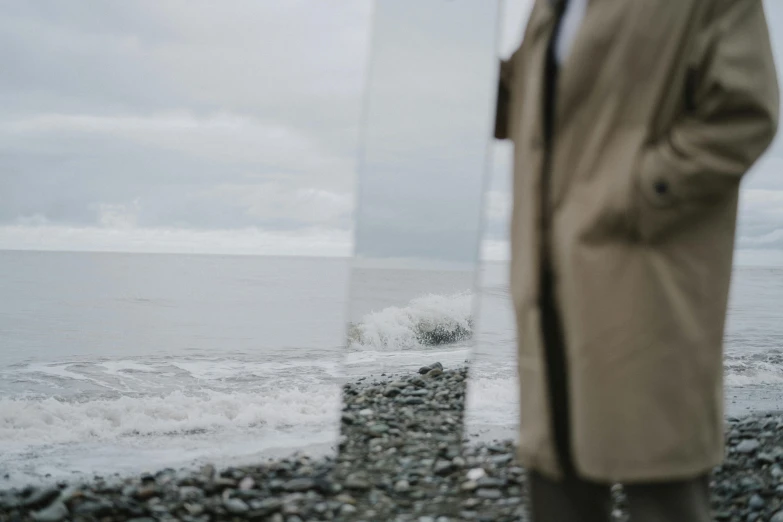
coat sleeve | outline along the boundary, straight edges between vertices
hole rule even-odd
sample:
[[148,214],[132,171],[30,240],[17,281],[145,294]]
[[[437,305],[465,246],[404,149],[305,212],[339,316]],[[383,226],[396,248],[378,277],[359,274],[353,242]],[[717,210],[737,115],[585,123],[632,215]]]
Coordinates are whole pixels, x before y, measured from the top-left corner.
[[494,135],[496,139],[504,140],[509,138],[509,116],[511,100],[512,66],[512,59],[501,60],[500,65],[496,105]]
[[690,102],[685,114],[660,141],[654,143],[642,157],[640,166],[641,190],[651,203],[663,207],[682,201],[706,203],[720,198],[738,186],[741,178],[769,146],[777,130],[779,106],[779,90],[767,24],[761,0],[731,0],[719,2],[726,6],[713,18],[701,36],[698,55],[694,63],[686,95]]

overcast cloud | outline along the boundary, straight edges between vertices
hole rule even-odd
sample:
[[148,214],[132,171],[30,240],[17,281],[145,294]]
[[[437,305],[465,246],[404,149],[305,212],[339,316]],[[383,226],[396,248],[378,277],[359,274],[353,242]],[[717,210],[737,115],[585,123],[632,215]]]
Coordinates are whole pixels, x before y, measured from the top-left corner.
[[[367,58],[372,3],[367,0],[288,0],[284,2],[181,0],[90,1],[72,0],[65,2],[4,2],[0,4],[0,197],[0,248],[31,248],[346,255],[351,248],[358,127]],[[779,139],[744,184],[739,247],[773,256],[783,249],[783,139]],[[508,144],[495,144],[492,184],[488,200],[485,251],[505,255],[510,156]],[[509,0],[505,6],[502,54],[507,55],[519,41],[529,1]],[[783,5],[771,0],[766,2],[777,58],[783,60]],[[422,67],[415,54],[406,57],[405,71]]]

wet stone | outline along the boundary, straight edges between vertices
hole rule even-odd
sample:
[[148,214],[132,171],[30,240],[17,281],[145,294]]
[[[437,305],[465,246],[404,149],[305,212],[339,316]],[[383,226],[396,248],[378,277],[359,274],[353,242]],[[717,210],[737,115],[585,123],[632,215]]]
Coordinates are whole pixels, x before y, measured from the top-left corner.
[[68,517],[69,513],[68,509],[63,502],[57,502],[42,510],[32,513],[33,520],[40,522],[58,522]]
[[740,442],[736,447],[736,451],[740,453],[747,454],[755,452],[761,445],[759,441],[755,439],[747,439]]

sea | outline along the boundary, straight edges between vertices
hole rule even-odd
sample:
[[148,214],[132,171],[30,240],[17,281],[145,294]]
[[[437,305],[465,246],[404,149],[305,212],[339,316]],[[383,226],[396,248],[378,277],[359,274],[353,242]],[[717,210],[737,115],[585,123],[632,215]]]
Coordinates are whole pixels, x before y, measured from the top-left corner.
[[[343,258],[0,251],[0,489],[32,483],[79,480],[171,468],[250,463],[297,452],[318,455],[336,452],[341,382],[411,371],[438,361],[451,368],[470,363],[465,434],[472,440],[514,438],[518,412],[514,363],[515,338],[505,263],[484,263],[477,274],[462,270],[356,268]],[[783,268],[737,268],[734,276],[726,335],[727,414],[733,415],[762,410],[783,410]]]

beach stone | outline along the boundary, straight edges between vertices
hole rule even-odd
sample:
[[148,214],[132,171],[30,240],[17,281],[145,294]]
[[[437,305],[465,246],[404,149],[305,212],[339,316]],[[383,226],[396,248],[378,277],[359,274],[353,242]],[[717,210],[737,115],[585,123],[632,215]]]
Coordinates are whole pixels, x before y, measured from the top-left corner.
[[250,507],[253,511],[253,513],[259,516],[266,516],[279,511],[283,508],[283,504],[281,500],[274,498],[269,498],[259,501],[250,501]]
[[407,480],[403,480],[405,479],[397,481],[394,485],[394,490],[399,493],[401,493],[406,492],[410,490],[410,484]]
[[296,478],[286,482],[283,486],[283,490],[290,492],[301,492],[309,490],[314,488],[316,484],[314,480],[310,478]]
[[501,498],[501,491],[497,489],[482,488],[477,490],[475,494],[478,498],[487,499],[497,499]]
[[514,457],[510,454],[503,455],[499,455],[490,457],[488,459],[492,464],[497,465],[503,465],[509,463]]
[[56,498],[60,496],[60,492],[59,488],[47,487],[49,488],[44,488],[33,491],[22,503],[23,507],[32,508],[45,507],[52,503]]
[[203,505],[195,503],[184,503],[183,507],[190,515],[198,517],[204,513],[205,509]]
[[774,456],[769,453],[761,452],[756,457],[757,461],[762,463],[771,464],[775,463],[776,460]]
[[147,500],[156,496],[159,494],[156,486],[152,485],[148,485],[139,488],[134,492],[133,497],[140,500]]
[[208,465],[203,466],[200,471],[201,475],[209,480],[212,480],[215,476],[216,472],[216,468],[212,465],[210,464],[206,464]]
[[754,452],[761,446],[760,442],[756,439],[746,439],[739,443],[736,447],[737,452],[745,454],[749,454]]
[[482,468],[476,468],[469,470],[466,475],[468,479],[473,480],[477,480],[481,478],[486,476],[486,471]]
[[186,500],[197,500],[205,497],[204,491],[197,487],[191,486],[184,486],[179,488],[179,495],[181,499]]
[[357,512],[357,508],[354,506],[350,504],[345,504],[341,506],[340,511],[340,515],[347,516],[353,515]]
[[770,520],[770,522],[783,522],[783,510],[781,510],[774,514]]
[[763,509],[766,504],[759,494],[755,494],[750,497],[748,503],[748,507],[753,510],[756,511]]
[[78,515],[89,515],[99,517],[110,515],[113,511],[113,503],[104,499],[99,499],[101,500],[89,501],[84,502],[73,508],[73,514]]
[[383,423],[376,423],[369,426],[368,429],[370,433],[379,436],[388,432],[389,430],[389,426]]
[[251,490],[255,486],[255,482],[253,478],[248,476],[242,479],[239,484],[239,489],[244,491]]
[[493,488],[498,488],[506,486],[507,481],[503,479],[488,477],[483,477],[478,479],[477,483],[479,487]]
[[454,467],[450,461],[440,460],[435,463],[433,470],[436,475],[448,475],[453,471]]
[[37,512],[32,513],[33,520],[40,522],[58,522],[68,517],[69,513],[68,509],[63,502],[56,502],[44,509]]
[[345,481],[344,486],[349,489],[358,490],[368,490],[372,487],[369,481],[363,476],[359,474],[352,474],[347,477]]
[[228,512],[234,514],[243,514],[249,511],[249,506],[245,502],[240,499],[236,498],[231,498],[223,500],[223,505]]
[[460,487],[461,490],[466,492],[470,492],[476,490],[478,487],[477,481],[469,480],[464,482],[463,482]]

